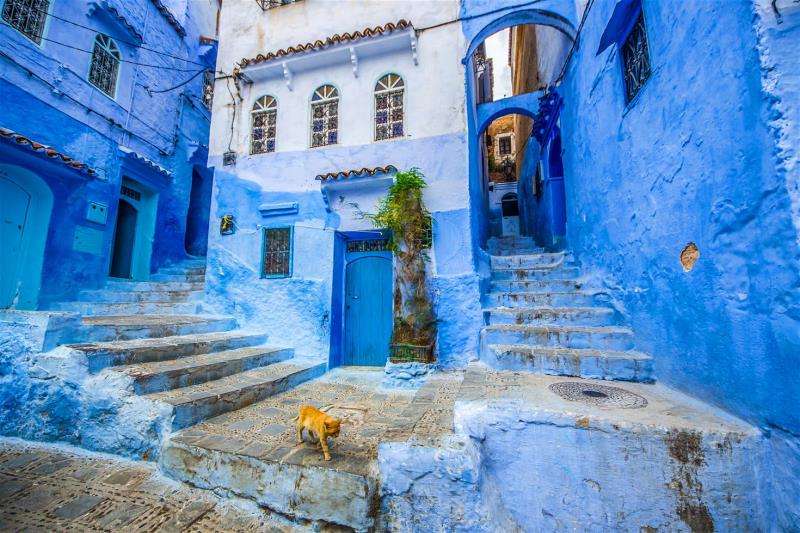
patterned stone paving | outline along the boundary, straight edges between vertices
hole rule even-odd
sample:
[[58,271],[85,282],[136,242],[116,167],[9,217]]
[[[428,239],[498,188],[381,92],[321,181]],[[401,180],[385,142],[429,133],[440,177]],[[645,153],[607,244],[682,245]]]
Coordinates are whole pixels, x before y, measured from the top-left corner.
[[[432,439],[452,431],[453,406],[462,376],[459,372],[433,375],[418,392],[380,388],[383,370],[349,367],[334,370],[322,377],[245,408],[210,419],[171,437],[175,442],[218,451],[240,454],[282,463],[328,468],[367,476],[377,456],[378,444],[382,441],[404,441],[410,439]],[[332,462],[324,461],[322,453],[306,439],[306,446],[296,446],[296,427],[293,421],[300,405],[311,405],[325,410],[329,415],[342,420],[341,436],[331,442]]]
[[289,523],[281,519],[219,498],[207,491],[193,489],[165,478],[158,473],[154,464],[133,462],[58,446],[35,444],[3,439],[0,443],[0,532],[52,532],[56,531],[117,532],[260,532],[281,533],[309,531],[313,528]]

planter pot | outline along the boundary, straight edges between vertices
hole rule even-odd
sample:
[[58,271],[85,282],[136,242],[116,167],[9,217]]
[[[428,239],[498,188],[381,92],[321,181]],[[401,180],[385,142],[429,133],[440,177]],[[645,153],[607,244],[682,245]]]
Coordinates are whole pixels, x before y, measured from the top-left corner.
[[431,363],[434,361],[433,352],[434,345],[432,343],[428,345],[396,344],[390,344],[390,362],[395,363],[415,362],[424,363]]

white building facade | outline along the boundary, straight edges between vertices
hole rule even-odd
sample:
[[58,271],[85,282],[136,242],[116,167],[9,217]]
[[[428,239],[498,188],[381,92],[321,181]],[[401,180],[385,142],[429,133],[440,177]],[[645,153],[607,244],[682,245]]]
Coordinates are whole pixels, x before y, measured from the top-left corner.
[[330,358],[331,365],[365,363],[352,355],[354,338],[364,338],[375,324],[349,324],[349,305],[377,298],[365,309],[383,323],[391,314],[391,295],[386,301],[386,280],[370,267],[356,275],[349,265],[364,256],[364,249],[391,262],[391,254],[381,248],[382,235],[365,214],[374,213],[378,200],[386,194],[395,171],[417,167],[426,177],[425,203],[432,214],[431,284],[439,317],[449,318],[440,326],[437,349],[441,364],[460,365],[477,350],[477,333],[481,322],[479,282],[475,271],[470,227],[467,138],[463,56],[467,45],[458,22],[459,1],[401,2],[338,2],[300,1],[263,9],[253,0],[226,1],[221,12],[218,69],[228,75],[217,79],[211,131],[210,166],[216,167],[212,219],[232,216],[233,222],[225,232],[212,228],[209,241],[208,297],[220,312],[230,312],[268,332],[271,342],[293,347],[300,354]]

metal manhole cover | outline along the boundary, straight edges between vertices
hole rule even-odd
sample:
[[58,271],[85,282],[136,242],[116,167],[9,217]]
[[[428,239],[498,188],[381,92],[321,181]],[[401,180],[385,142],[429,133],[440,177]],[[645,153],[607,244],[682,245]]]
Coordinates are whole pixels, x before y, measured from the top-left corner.
[[634,409],[646,407],[648,403],[645,398],[622,388],[590,383],[576,382],[560,382],[549,385],[549,388],[552,392],[569,401],[578,401],[590,405],[628,409]]

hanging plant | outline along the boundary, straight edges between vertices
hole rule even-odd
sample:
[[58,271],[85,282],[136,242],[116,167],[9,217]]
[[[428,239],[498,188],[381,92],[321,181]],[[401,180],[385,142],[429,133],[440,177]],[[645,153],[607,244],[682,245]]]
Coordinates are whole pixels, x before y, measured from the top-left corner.
[[394,315],[391,358],[393,362],[406,361],[431,362],[437,327],[437,322],[427,284],[427,265],[429,261],[428,250],[431,244],[431,217],[424,205],[423,191],[426,186],[423,174],[416,167],[406,171],[397,173],[393,184],[384,198],[379,202],[377,214],[369,216],[376,227],[390,230],[389,245],[394,254],[395,285],[393,309]]

